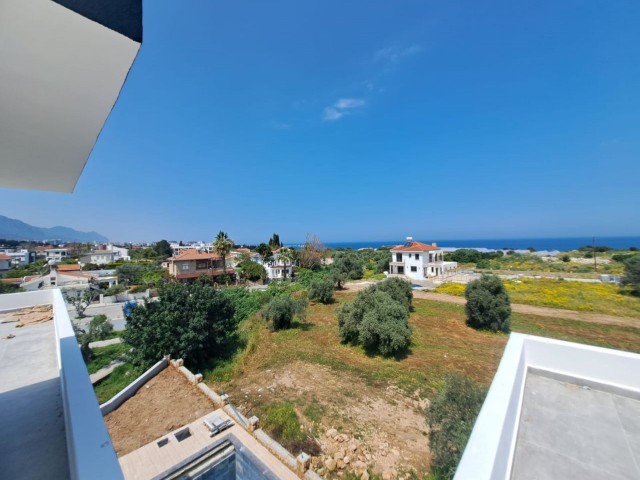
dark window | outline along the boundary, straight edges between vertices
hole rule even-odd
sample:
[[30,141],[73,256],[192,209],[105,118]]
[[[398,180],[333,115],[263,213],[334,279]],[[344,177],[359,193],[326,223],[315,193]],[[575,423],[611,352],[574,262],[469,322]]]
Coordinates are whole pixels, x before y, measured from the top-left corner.
[[397,262],[401,262],[402,260],[402,255],[401,253],[397,253],[396,256],[396,260]]
[[208,262],[205,260],[198,260],[196,264],[196,268],[197,270],[206,269],[208,268]]
[[415,259],[418,260],[419,258],[419,254],[415,254]]
[[411,271],[413,272],[417,272],[417,267],[415,266],[411,266]]

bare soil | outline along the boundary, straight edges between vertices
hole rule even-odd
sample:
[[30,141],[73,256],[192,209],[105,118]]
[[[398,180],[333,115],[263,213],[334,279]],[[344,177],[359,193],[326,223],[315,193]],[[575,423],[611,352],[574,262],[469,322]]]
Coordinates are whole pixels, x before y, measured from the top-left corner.
[[[314,467],[329,478],[338,471],[354,469],[357,462],[362,462],[373,471],[382,474],[387,472],[393,477],[413,469],[422,472],[428,471],[430,459],[425,414],[427,401],[416,396],[410,397],[394,386],[383,388],[370,386],[362,380],[325,366],[297,361],[274,369],[254,373],[237,380],[229,390],[232,400],[244,415],[259,414],[260,406],[285,401],[292,402],[304,426],[320,445],[323,454],[313,458]],[[347,464],[330,471],[326,466],[346,460]],[[320,408],[317,420],[309,420],[314,408]]]
[[192,385],[180,373],[170,366],[148,382],[132,397],[117,409],[104,418],[117,455],[122,456],[143,446],[158,438],[215,410],[213,403],[196,387]]

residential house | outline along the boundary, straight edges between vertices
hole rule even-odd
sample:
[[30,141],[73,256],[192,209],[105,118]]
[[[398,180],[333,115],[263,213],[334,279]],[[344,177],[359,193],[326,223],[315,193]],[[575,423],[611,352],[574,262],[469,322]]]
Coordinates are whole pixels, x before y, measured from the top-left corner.
[[216,278],[224,273],[231,275],[235,275],[235,270],[232,268],[224,268],[222,256],[216,254],[197,251],[198,250],[187,250],[176,256],[167,259],[166,264],[170,274],[180,281],[191,281],[203,275],[206,275],[212,278]]
[[0,253],[0,271],[5,271],[10,269],[11,268],[11,264],[12,258],[6,254]]
[[269,280],[278,280],[288,278],[292,278],[294,269],[294,263],[290,262],[285,263],[281,261],[279,253],[281,249],[277,249],[273,254],[272,260],[267,262],[263,262],[262,264],[266,271]]
[[434,243],[429,245],[420,242],[414,241],[412,237],[407,237],[407,241],[405,244],[396,246],[391,249],[391,260],[389,266],[389,273],[392,275],[402,275],[416,281],[424,280],[428,278],[444,276],[457,272],[457,262],[445,262],[443,259],[443,250]]
[[11,265],[14,267],[18,267],[22,266],[27,265],[34,262],[36,258],[36,253],[26,249],[4,248],[0,248],[0,254],[8,255],[11,259]]
[[58,262],[70,258],[70,249],[66,248],[49,248],[44,251],[46,260],[49,261]]
[[214,249],[212,243],[206,243],[201,241],[199,242],[189,242],[186,244],[174,243],[170,243],[173,253],[174,257],[179,255],[187,251],[194,250],[202,252],[210,253],[214,253]]
[[119,258],[119,252],[115,251],[107,250],[97,250],[84,254],[80,257],[80,261],[83,265],[90,263],[98,265],[102,265],[115,262]]

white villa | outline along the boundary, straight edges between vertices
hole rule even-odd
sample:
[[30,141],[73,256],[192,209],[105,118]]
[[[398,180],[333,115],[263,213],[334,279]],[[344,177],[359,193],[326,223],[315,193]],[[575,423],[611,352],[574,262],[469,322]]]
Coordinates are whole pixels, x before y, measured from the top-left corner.
[[403,275],[413,280],[422,280],[433,277],[439,277],[454,274],[457,270],[457,262],[447,262],[443,261],[443,250],[434,243],[429,245],[420,242],[414,241],[412,237],[407,237],[407,242],[403,245],[394,246],[391,250],[392,257],[389,266],[389,273],[392,275]]

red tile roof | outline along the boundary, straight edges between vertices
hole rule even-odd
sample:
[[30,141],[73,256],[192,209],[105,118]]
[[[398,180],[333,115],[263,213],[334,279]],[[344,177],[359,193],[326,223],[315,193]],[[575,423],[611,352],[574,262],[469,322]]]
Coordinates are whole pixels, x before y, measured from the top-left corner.
[[222,257],[216,254],[212,253],[200,252],[194,249],[189,249],[175,257],[169,257],[168,261],[193,260],[212,259],[222,259]]
[[57,270],[61,272],[81,271],[81,266],[78,264],[60,264],[62,265],[57,265]]
[[4,254],[0,253],[0,260],[10,260],[13,258],[9,256]]
[[436,246],[424,244],[424,243],[413,241],[406,244],[393,247],[390,251],[411,252],[422,252],[427,251],[440,250],[440,248]]

